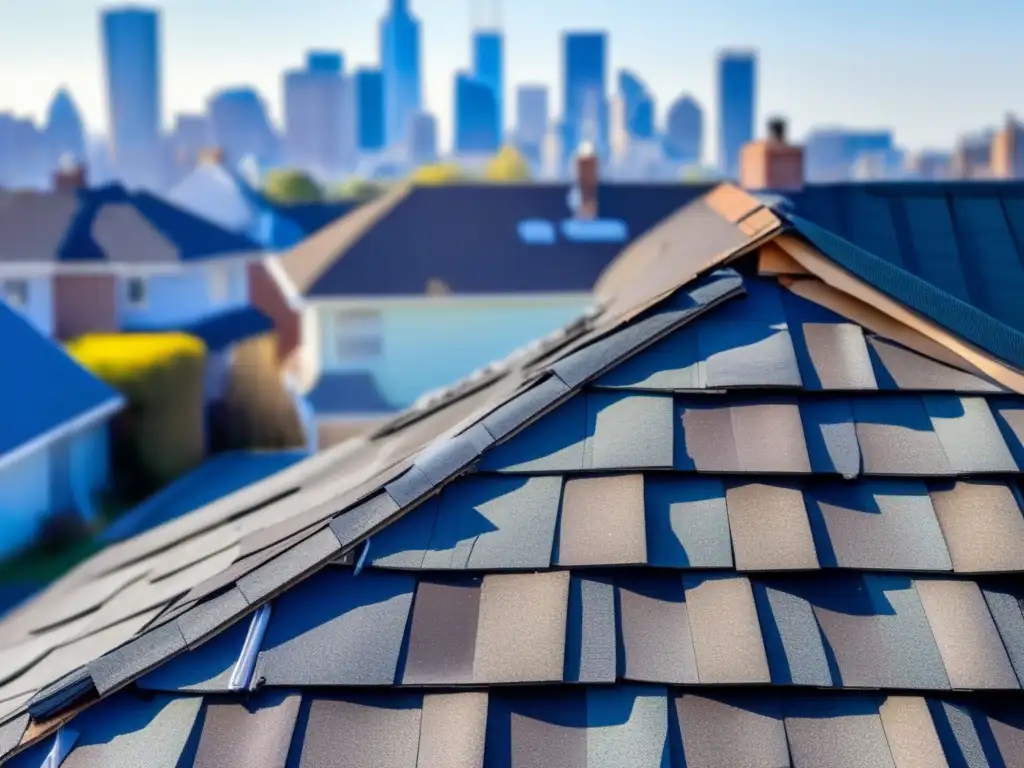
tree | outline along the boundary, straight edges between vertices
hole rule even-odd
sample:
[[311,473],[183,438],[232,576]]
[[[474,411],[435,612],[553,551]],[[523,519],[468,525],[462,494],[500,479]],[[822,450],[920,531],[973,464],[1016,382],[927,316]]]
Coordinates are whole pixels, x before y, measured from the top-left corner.
[[531,176],[529,165],[521,153],[514,147],[506,144],[489,162],[485,170],[485,178],[490,181],[497,182],[517,182],[530,180]]
[[334,196],[340,199],[367,202],[385,194],[389,188],[387,184],[362,178],[351,178],[338,187]]
[[268,173],[263,192],[272,200],[283,203],[302,203],[319,202],[323,200],[324,196],[322,189],[308,174],[298,170],[275,170]]
[[458,165],[451,163],[438,163],[436,164],[422,166],[416,169],[412,176],[412,181],[417,184],[424,185],[442,185],[460,181],[466,178],[462,170]]

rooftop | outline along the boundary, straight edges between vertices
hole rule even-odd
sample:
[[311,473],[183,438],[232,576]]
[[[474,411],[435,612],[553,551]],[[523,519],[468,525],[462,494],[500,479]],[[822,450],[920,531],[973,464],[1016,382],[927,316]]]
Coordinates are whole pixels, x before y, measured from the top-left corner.
[[724,185],[664,221],[620,256],[597,282],[600,310],[525,352],[400,414],[372,435],[342,444],[192,513],[105,550],[0,623],[0,753],[33,768],[53,753],[69,767],[130,765],[375,766],[777,766],[854,768],[1014,764],[1024,740],[1024,587],[1024,524],[1020,483],[1024,457],[1024,380],[1004,359],[937,321],[942,307],[910,308],[874,283],[889,279],[862,257],[841,265],[761,203]]

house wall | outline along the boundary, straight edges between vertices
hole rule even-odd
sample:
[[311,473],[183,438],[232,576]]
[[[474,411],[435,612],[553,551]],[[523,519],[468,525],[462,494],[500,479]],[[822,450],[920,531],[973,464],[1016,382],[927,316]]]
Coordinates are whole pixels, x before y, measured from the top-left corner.
[[[365,370],[373,375],[383,395],[396,406],[407,407],[426,391],[448,385],[477,369],[505,357],[516,349],[563,326],[581,314],[591,301],[590,294],[561,294],[556,295],[476,298],[433,298],[355,302],[325,302],[317,304],[316,310],[322,370],[327,371]],[[338,342],[335,316],[338,311],[375,309],[379,314],[380,354],[357,360],[341,360],[337,354]]]
[[[188,265],[172,273],[158,273],[145,276],[145,300],[137,304],[129,300],[129,288],[132,278],[124,276],[117,277],[117,302],[119,322],[122,328],[171,326],[190,323],[215,312],[246,304],[249,299],[249,282],[245,262],[237,260],[198,265]],[[225,270],[227,290],[224,296],[215,295],[215,286],[220,279],[216,270]]]
[[64,274],[53,277],[53,303],[54,331],[59,339],[69,339],[86,333],[115,331],[119,329],[117,307],[117,278],[111,275],[93,274]]
[[94,496],[107,487],[110,479],[108,425],[104,423],[82,431],[39,449],[0,469],[0,525],[4,534],[0,537],[0,559],[30,544],[39,532],[40,526],[49,514],[75,506],[87,520],[94,516]]
[[[22,306],[13,306],[14,309],[25,317],[42,333],[48,337],[53,335],[54,325],[52,277],[44,276],[37,276],[33,277],[21,278],[16,277],[11,279],[24,280],[27,287],[26,303]],[[4,279],[0,277],[0,284]]]

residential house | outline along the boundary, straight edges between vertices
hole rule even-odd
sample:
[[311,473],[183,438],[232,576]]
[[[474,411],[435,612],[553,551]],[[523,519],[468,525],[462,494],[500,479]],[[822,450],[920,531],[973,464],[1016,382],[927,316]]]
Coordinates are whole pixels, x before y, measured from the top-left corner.
[[[297,343],[280,351],[290,360],[325,432],[342,435],[346,424],[358,425],[411,405],[422,394],[486,366],[577,317],[587,307],[595,278],[625,246],[708,188],[696,185],[598,184],[594,168],[591,183],[577,186],[554,184],[459,184],[448,186],[404,186],[340,219],[269,264],[278,286],[294,286],[289,305],[298,327],[289,337]],[[287,315],[287,310],[259,300],[254,301],[275,319]]]
[[88,373],[29,321],[0,300],[0,332],[7,363],[0,394],[5,410],[0,429],[0,558],[10,556],[34,542],[48,519],[70,514],[89,522],[96,515],[95,496],[108,487],[109,471],[108,421],[123,407],[123,400],[114,390]]
[[467,766],[878,768],[1017,765],[1024,740],[1024,517],[1019,487],[1024,459],[1024,334],[972,304],[799,216],[786,214],[731,186],[721,186],[664,221],[614,260],[595,285],[593,312],[474,380],[462,381],[359,439],[341,444],[197,512],[103,551],[0,623],[0,754],[13,766],[212,766]]

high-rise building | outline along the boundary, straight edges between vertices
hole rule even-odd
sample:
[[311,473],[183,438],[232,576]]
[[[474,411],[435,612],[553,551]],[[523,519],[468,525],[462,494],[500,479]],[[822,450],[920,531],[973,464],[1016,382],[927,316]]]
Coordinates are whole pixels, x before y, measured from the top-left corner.
[[326,179],[335,177],[350,169],[355,164],[356,144],[356,104],[351,80],[345,74],[342,54],[333,52],[312,52],[307,55],[306,69],[286,73],[284,79],[285,153],[290,164]]
[[526,146],[539,146],[548,128],[549,120],[548,89],[544,85],[520,85],[517,91],[516,135],[518,144]]
[[496,102],[492,88],[465,71],[455,74],[454,87],[454,127],[455,136],[454,147],[456,154],[487,154],[495,152],[499,148],[500,139],[496,130]]
[[563,107],[564,139],[563,151],[567,157],[573,154],[583,140],[591,140],[596,144],[599,154],[604,153],[608,146],[607,125],[607,75],[606,70],[607,32],[569,32],[563,36],[563,83],[564,103]]
[[492,30],[477,30],[473,36],[473,73],[476,79],[491,88],[495,97],[495,108],[496,132],[500,139],[504,134],[504,88],[503,65],[503,37],[500,31]]
[[236,167],[245,157],[252,156],[262,165],[274,165],[279,159],[278,139],[269,121],[263,100],[253,88],[241,87],[222,90],[214,94],[209,101],[209,111],[213,140],[223,153],[225,162]]
[[626,160],[631,144],[631,138],[628,123],[628,111],[625,97],[619,92],[609,98],[609,138],[611,158],[616,163],[621,164]]
[[565,131],[563,126],[559,124],[551,124],[543,139],[541,149],[541,177],[547,180],[556,180],[562,177],[566,162],[563,141]]
[[54,96],[48,108],[46,127],[46,135],[51,161],[51,169],[55,169],[60,159],[68,155],[72,156],[80,163],[85,163],[85,142],[83,124],[78,109],[66,88],[61,88]]
[[354,77],[357,125],[357,145],[360,152],[377,152],[383,149],[385,144],[385,111],[383,78],[380,69],[362,68],[357,70]]
[[805,154],[804,159],[806,181],[810,183],[831,183],[848,181],[852,179],[853,166],[858,157],[865,153],[876,155],[880,153],[891,153],[894,149],[894,140],[891,130],[854,130],[843,128],[821,128],[809,133],[804,143]]
[[409,158],[412,163],[418,165],[433,163],[437,161],[437,129],[435,117],[428,113],[422,112],[415,115],[411,123],[409,143]]
[[1002,128],[996,132],[992,139],[990,151],[990,170],[992,178],[1009,179],[1024,179],[1024,126],[1012,115],[1008,115]]
[[48,163],[49,155],[46,139],[31,119],[17,117],[9,113],[0,113],[0,187],[44,189],[50,183]]
[[108,96],[108,111],[113,160],[120,176],[129,184],[159,189],[162,185],[161,174],[161,90],[159,16],[156,10],[133,7],[111,9],[103,12],[102,21]]
[[411,13],[407,0],[391,0],[390,12],[382,19],[380,28],[381,66],[383,77],[385,113],[385,142],[388,147],[405,143],[411,120],[421,109],[421,88],[420,23]]
[[672,161],[691,166],[699,165],[703,156],[703,109],[690,95],[683,95],[670,106],[667,117],[663,143],[664,153]]
[[178,114],[175,119],[174,129],[169,137],[168,182],[171,186],[176,184],[195,168],[202,152],[210,148],[213,143],[210,122],[206,115],[198,114]]
[[718,60],[719,132],[718,139],[719,169],[727,177],[736,178],[739,168],[739,158],[742,147],[753,140],[755,127],[757,82],[756,73],[756,53],[732,51],[722,53]]
[[636,75],[628,70],[620,70],[618,77],[618,92],[622,100],[624,127],[630,137],[640,139],[649,139],[654,136],[655,128],[655,104],[654,99],[644,82]]

